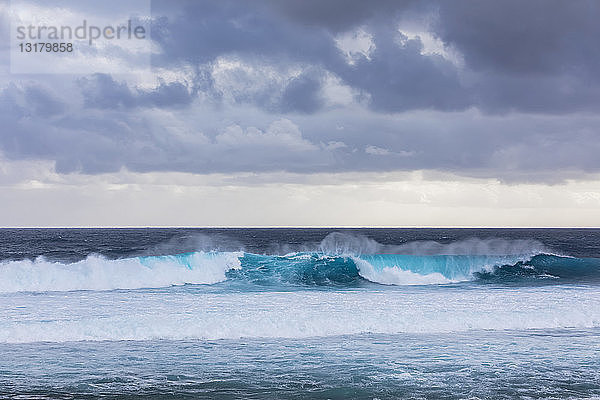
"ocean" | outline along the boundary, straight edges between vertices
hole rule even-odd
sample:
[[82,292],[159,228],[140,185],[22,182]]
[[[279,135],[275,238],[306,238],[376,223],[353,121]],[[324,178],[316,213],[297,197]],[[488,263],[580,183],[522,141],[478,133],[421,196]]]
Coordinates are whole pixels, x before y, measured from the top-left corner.
[[0,229],[0,398],[15,399],[288,399],[573,399],[600,398],[600,229],[468,229],[306,228],[236,229],[149,228],[145,229]]

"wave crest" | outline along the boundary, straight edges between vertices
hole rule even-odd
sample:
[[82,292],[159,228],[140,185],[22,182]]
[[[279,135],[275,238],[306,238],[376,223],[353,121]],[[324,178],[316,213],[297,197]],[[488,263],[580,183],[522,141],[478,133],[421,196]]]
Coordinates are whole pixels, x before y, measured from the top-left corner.
[[536,240],[524,239],[511,239],[491,238],[485,239],[471,238],[445,243],[429,240],[411,241],[399,244],[383,244],[365,236],[338,232],[333,232],[326,236],[318,246],[318,251],[325,254],[358,256],[368,254],[391,254],[421,256],[432,255],[498,256],[513,255],[527,255],[531,256],[544,253],[553,253],[544,244]]
[[0,264],[0,293],[91,290],[136,289],[165,287],[188,284],[214,284],[225,281],[241,290],[253,290],[252,287],[355,287],[370,284],[399,285],[425,285],[464,282],[510,284],[516,282],[535,285],[551,278],[556,282],[567,283],[600,281],[600,259],[582,259],[543,254],[533,255],[428,255],[424,256],[389,254],[367,254],[359,256],[336,256],[317,253],[293,253],[283,256],[260,255],[240,252],[195,252],[176,255],[150,256],[111,260],[94,254],[79,262],[67,263],[50,262],[41,258],[34,260],[11,261]]
[[239,259],[242,254],[237,252],[224,253],[210,252],[196,252],[178,255],[133,258],[110,260],[98,255],[91,255],[81,261],[68,264],[48,261],[41,257],[33,261],[29,260],[12,261],[0,264],[0,292],[14,292],[29,291],[36,292],[53,291],[98,290],[152,288],[188,284],[212,284],[226,280],[226,270],[242,268]]

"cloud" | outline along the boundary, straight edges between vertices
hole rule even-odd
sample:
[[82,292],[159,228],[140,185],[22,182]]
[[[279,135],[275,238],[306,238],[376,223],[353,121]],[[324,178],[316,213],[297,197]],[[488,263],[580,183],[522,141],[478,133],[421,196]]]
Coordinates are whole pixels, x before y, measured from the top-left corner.
[[456,47],[462,52],[468,65],[475,71],[497,72],[514,75],[530,74],[539,75],[560,73],[575,70],[596,76],[594,72],[599,65],[600,55],[597,51],[590,50],[588,41],[600,34],[597,18],[600,10],[595,2],[586,0],[569,2],[557,0],[532,0],[525,2],[514,0],[499,2],[487,0],[475,3],[471,1],[439,2],[439,12],[434,31],[445,43]]
[[175,107],[189,105],[193,98],[193,93],[186,85],[180,82],[174,82],[166,83],[162,81],[153,89],[147,90],[136,88],[131,90],[126,82],[117,82],[110,75],[104,74],[95,74],[90,77],[79,78],[79,82],[84,100],[84,105],[89,108],[108,109],[112,109],[142,107]]
[[418,2],[411,0],[382,0],[372,3],[356,0],[330,0],[326,2],[315,0],[266,0],[268,5],[291,20],[301,24],[323,27],[334,32],[343,32],[351,30],[372,19],[388,19],[397,17],[400,12],[415,6]]
[[[55,161],[57,170],[62,173],[79,172],[93,174],[118,171],[123,168],[138,172],[175,171],[205,174],[214,173],[285,171],[303,173],[364,171],[427,170],[451,171],[464,176],[493,177],[508,181],[534,181],[557,182],[583,174],[600,171],[600,139],[600,117],[580,115],[551,116],[519,114],[508,116],[489,116],[473,110],[453,113],[431,111],[382,116],[372,111],[350,112],[341,107],[319,115],[301,114],[286,119],[252,108],[219,108],[197,101],[186,108],[138,108],[134,113],[127,107],[92,107],[84,101],[79,108],[64,105],[63,99],[46,87],[11,85],[0,92],[1,112],[0,152],[12,160],[35,159]],[[53,112],[39,113],[32,111],[44,102],[62,105]],[[45,93],[42,97],[31,97],[30,93]]]
[[[94,76],[82,89],[88,105],[96,108],[177,107],[189,105],[197,95],[207,97],[218,103],[227,98],[214,87],[213,66],[223,59],[237,58],[242,64],[259,73],[269,68],[281,76],[272,78],[274,83],[259,85],[265,90],[239,89],[235,96],[236,101],[256,106],[275,113],[317,113],[327,109],[327,102],[322,99],[324,76],[331,76],[361,96],[361,101],[376,112],[391,113],[428,109],[444,111],[464,110],[474,107],[488,113],[524,112],[547,113],[595,112],[600,102],[600,80],[596,72],[600,67],[600,54],[590,42],[600,35],[597,22],[600,12],[596,2],[583,0],[574,2],[533,0],[525,3],[513,0],[500,3],[489,0],[474,3],[466,0],[447,2],[381,1],[371,4],[353,0],[324,2],[287,0],[282,1],[264,0],[250,3],[238,0],[214,1],[154,1],[152,37],[158,49],[153,56],[153,65],[165,69],[186,66],[197,70],[191,82],[158,83],[153,90],[136,88],[109,76]],[[341,46],[349,38],[368,46],[367,50]],[[425,48],[435,40],[443,47],[435,53]],[[463,66],[446,56],[451,53],[465,61]],[[117,59],[127,63],[127,53]],[[296,70],[292,78],[288,74],[292,68]]]
[[[291,1],[280,7],[267,2],[250,3],[231,1],[210,4],[205,2],[183,3],[181,13],[175,16],[158,18],[152,34],[162,51],[154,60],[161,65],[185,62],[195,64],[207,64],[226,57],[238,57],[251,66],[261,61],[281,69],[288,65],[301,69],[302,73],[290,81],[283,93],[277,111],[315,113],[325,106],[318,96],[323,80],[317,76],[319,70],[326,71],[338,77],[348,86],[364,93],[369,98],[372,109],[387,112],[393,112],[426,108],[449,110],[464,109],[471,104],[468,95],[461,85],[455,66],[442,57],[430,54],[422,54],[422,44],[419,38],[408,39],[401,45],[396,22],[386,15],[385,23],[356,28],[365,35],[370,35],[374,43],[374,51],[352,63],[347,62],[347,52],[340,49],[340,36],[327,24],[317,27],[304,24],[289,15],[286,10],[305,7]],[[261,91],[243,99],[263,107],[272,106]],[[353,2],[348,9],[365,10],[364,6]],[[345,6],[338,10],[341,16],[347,11]]]
[[365,153],[373,155],[388,155],[392,153],[387,149],[386,149],[371,145],[370,145],[365,148]]
[[[170,111],[155,109],[141,109],[132,114],[129,108],[103,106],[98,109],[85,104],[79,109],[71,109],[59,115],[29,112],[40,102],[40,98],[30,99],[29,93],[43,90],[37,87],[18,87],[13,85],[0,92],[0,103],[5,105],[0,112],[0,123],[4,126],[0,133],[0,153],[10,160],[37,159],[54,161],[56,170],[61,173],[77,172],[91,174],[114,172],[124,168],[134,171],[146,172],[155,171],[176,171],[200,173],[244,171],[266,171],[283,170],[310,171],[326,167],[333,162],[331,152],[336,150],[310,141],[303,137],[297,126],[288,119],[271,119],[263,128],[237,124],[219,125],[205,134],[192,122],[182,117],[181,111]],[[211,111],[203,111],[204,116],[211,116]]]
[[[468,179],[447,174],[435,177],[426,177],[421,173],[361,173],[308,175],[264,174],[201,175],[178,173],[133,173],[125,171],[91,176],[77,174],[57,175],[49,165],[30,162],[10,163],[0,159],[0,218],[5,226],[136,226],[162,225],[199,226],[320,226],[477,226],[598,226],[600,203],[597,176],[591,181],[570,182],[560,185],[504,185],[494,180]],[[5,172],[12,175],[10,180],[5,180]]]
[[[507,2],[500,5],[491,1],[421,2],[325,2],[221,1],[156,1],[152,35],[157,49],[153,59],[155,76],[92,74],[83,77],[2,75],[0,94],[0,152],[12,160],[36,159],[52,161],[60,173],[80,172],[95,174],[125,169],[142,172],[167,171],[214,173],[285,171],[297,173],[436,170],[449,171],[465,176],[492,177],[507,181],[534,181],[555,182],[600,170],[599,145],[600,56],[590,39],[597,36],[598,7],[592,2],[548,2]],[[457,53],[462,63],[451,58]]]
[[595,43],[600,34],[600,27],[597,21],[600,16],[600,8],[596,2],[583,0],[570,2],[533,0],[525,2],[511,0],[502,2],[482,1],[475,3],[471,1],[439,2],[439,15],[431,30],[447,45],[455,49],[463,56],[466,69],[464,73],[477,99],[474,105],[489,112],[506,112],[514,110],[524,112],[549,113],[565,113],[577,111],[597,111],[600,104],[600,81],[597,72],[600,68],[600,54]]
[[335,71],[349,86],[360,90],[369,96],[371,109],[382,112],[399,112],[417,109],[434,109],[446,111],[463,110],[471,105],[470,92],[461,84],[456,66],[451,62],[438,55],[422,54],[423,44],[419,38],[410,39],[398,32],[394,32],[391,26],[372,32],[374,47],[367,57],[363,57]]
[[314,113],[323,107],[324,102],[321,93],[322,82],[323,78],[317,74],[312,74],[306,72],[291,79],[285,88],[281,98],[281,112],[295,112]]
[[[182,1],[178,3],[177,12],[173,13],[173,1],[158,1],[153,4],[153,12],[157,13],[152,30],[153,38],[162,50],[154,59],[155,64],[172,64],[185,60],[195,63],[206,63],[220,57],[234,54],[262,59],[266,57],[270,59],[279,58],[289,61],[305,61],[311,59],[321,59],[335,52],[335,45],[332,40],[332,34],[324,29],[316,29],[298,24],[291,24],[284,18],[279,18],[274,9],[263,2],[250,3],[238,0],[230,0],[221,2],[201,1]],[[162,10],[170,15],[161,15]]]
[[[220,165],[237,166],[238,170],[248,171],[265,170],[310,170],[314,168],[325,168],[333,162],[327,147],[323,148],[305,139],[296,125],[289,120],[284,119],[272,122],[267,129],[263,131],[254,127],[245,129],[237,125],[230,126],[216,136],[212,148],[218,155]],[[213,159],[212,164],[217,160]]]
[[[600,82],[596,73],[600,66],[600,54],[588,43],[600,34],[596,21],[600,12],[595,2],[531,1],[526,4],[518,1],[498,2],[483,0],[474,5],[472,1],[439,2],[383,1],[367,5],[363,2],[265,1],[250,4],[231,0],[214,4],[204,2],[180,3],[183,12],[157,19],[156,40],[162,49],[157,62],[167,64],[176,62],[209,63],[219,57],[236,55],[251,63],[259,59],[278,66],[296,64],[303,68],[314,65],[342,79],[344,84],[359,91],[367,98],[372,109],[384,113],[421,109],[452,111],[475,107],[490,113],[522,112],[563,113],[594,110],[600,101]],[[280,110],[286,110],[286,105],[297,105],[293,111],[314,113],[324,106],[313,97],[292,85]],[[355,51],[348,64],[349,51],[340,49],[340,43],[353,36],[372,39],[373,47],[365,57]],[[424,50],[426,41],[438,40],[445,47],[437,53]],[[272,105],[261,95],[254,99],[246,98],[247,102],[266,107]],[[462,66],[445,57],[450,51],[466,63]],[[316,81],[305,79],[305,89],[310,83],[311,93],[317,93]],[[421,36],[405,36],[401,32],[423,31]]]

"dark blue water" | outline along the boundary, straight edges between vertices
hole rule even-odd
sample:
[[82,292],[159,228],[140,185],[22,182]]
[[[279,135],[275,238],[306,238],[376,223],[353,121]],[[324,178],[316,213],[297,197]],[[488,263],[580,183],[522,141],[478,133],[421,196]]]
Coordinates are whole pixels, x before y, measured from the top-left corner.
[[252,253],[265,254],[283,254],[295,251],[316,249],[323,240],[333,232],[372,239],[378,243],[392,246],[421,241],[434,241],[441,244],[448,244],[475,238],[483,240],[519,240],[540,242],[555,252],[576,257],[600,257],[600,229],[526,229],[400,228],[251,228],[146,228],[96,229],[92,228],[76,229],[71,228],[33,229],[0,229],[0,260],[45,257],[52,260],[73,261],[79,260],[94,252],[111,258],[190,252],[202,248],[225,251],[245,250]]

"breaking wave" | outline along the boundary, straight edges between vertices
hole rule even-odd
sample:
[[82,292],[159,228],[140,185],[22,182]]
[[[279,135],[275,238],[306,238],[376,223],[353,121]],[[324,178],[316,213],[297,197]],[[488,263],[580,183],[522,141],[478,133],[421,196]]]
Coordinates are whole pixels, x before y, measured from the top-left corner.
[[239,258],[243,253],[231,252],[222,253],[214,252],[195,252],[180,255],[147,257],[140,257],[110,260],[98,255],[91,255],[82,261],[71,263],[50,262],[41,257],[33,261],[29,260],[10,261],[0,264],[0,292],[15,292],[30,291],[34,292],[55,291],[98,290],[153,288],[187,284],[213,284],[226,280],[226,271],[242,267]]
[[155,288],[186,284],[209,285],[223,282],[254,287],[279,287],[283,286],[320,287],[324,286],[355,287],[370,284],[397,285],[420,285],[443,284],[471,281],[479,283],[523,283],[572,282],[600,280],[600,259],[592,258],[583,259],[544,254],[530,255],[432,255],[424,256],[389,254],[376,254],[345,256],[316,253],[293,253],[283,256],[261,255],[239,252],[194,252],[176,255],[139,257],[112,260],[96,255],[89,256],[84,260],[72,263],[49,262],[43,259],[11,261],[0,264],[0,292],[29,292]]

